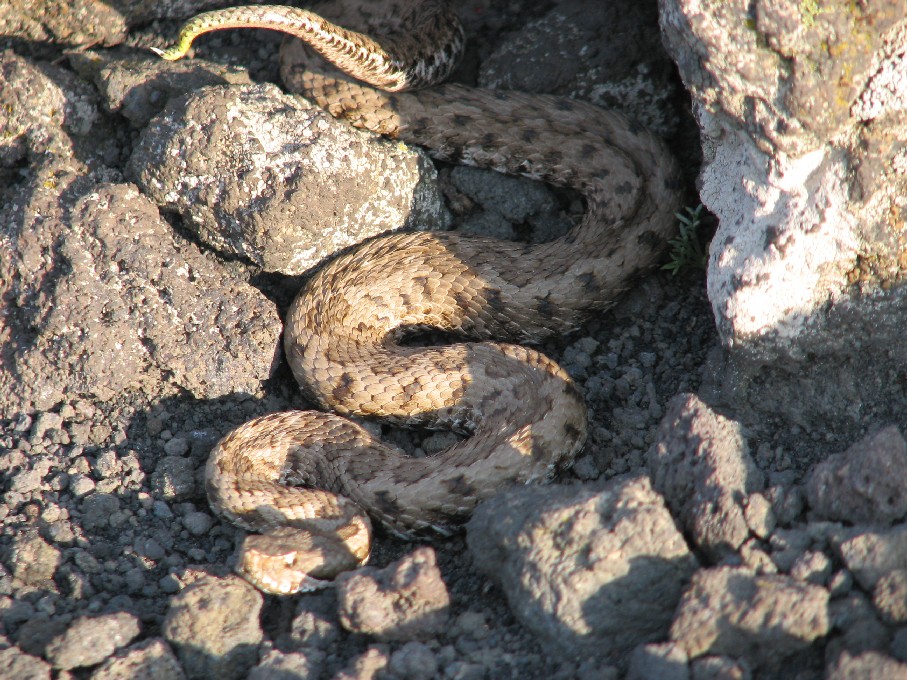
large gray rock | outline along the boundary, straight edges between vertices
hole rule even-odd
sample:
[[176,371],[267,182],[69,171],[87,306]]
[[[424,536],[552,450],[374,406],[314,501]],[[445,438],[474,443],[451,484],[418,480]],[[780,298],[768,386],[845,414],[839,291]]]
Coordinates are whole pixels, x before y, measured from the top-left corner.
[[901,663],[882,653],[874,651],[868,651],[861,654],[852,654],[845,651],[826,670],[826,680],[862,680],[866,679],[907,680],[907,664]]
[[185,675],[169,645],[160,638],[151,638],[120,651],[117,655],[110,658],[92,672],[91,680],[185,680]]
[[617,110],[660,135],[667,136],[676,130],[678,118],[671,101],[677,94],[673,68],[663,48],[657,28],[656,6],[650,3],[588,2],[584,0],[566,0],[556,4],[549,12],[503,39],[483,62],[479,75],[479,85],[488,88],[559,94],[589,101],[605,108]]
[[123,612],[93,617],[79,617],[61,633],[53,637],[46,646],[45,653],[48,660],[55,668],[66,670],[74,668],[95,665],[104,660],[116,650],[129,644],[140,633],[140,625],[136,616]]
[[[844,0],[816,3],[759,0],[749,4],[710,0],[661,0],[661,22],[666,44],[694,100],[705,156],[700,179],[702,201],[720,220],[709,254],[708,289],[719,332],[732,357],[721,376],[725,397],[741,403],[747,399],[755,413],[769,411],[823,427],[843,428],[859,420],[860,411],[885,410],[893,394],[900,394],[896,369],[907,361],[907,345],[900,341],[907,309],[902,281],[905,264],[902,233],[907,157],[901,142],[907,132],[907,73],[902,56],[907,34],[897,28],[905,13],[905,2],[854,5]],[[793,388],[776,390],[786,380]]]
[[439,227],[447,220],[436,182],[436,170],[423,152],[353,129],[308,102],[282,93],[275,85],[211,86],[173,100],[146,128],[127,167],[140,188],[164,209],[178,212],[203,241],[223,252],[244,257],[270,271],[299,275],[338,250],[383,232],[404,227]]
[[652,489],[647,477],[615,478],[599,491],[579,486],[508,490],[478,507],[468,525],[467,541],[477,567],[500,584],[516,617],[557,654],[602,656],[627,652],[640,643],[663,639],[684,584],[697,565],[662,500]]
[[885,529],[862,526],[844,530],[831,537],[831,543],[842,562],[867,592],[871,592],[882,577],[907,564],[907,525],[899,524],[891,528]]
[[121,114],[137,128],[144,127],[152,118],[163,110],[169,99],[206,86],[226,84],[248,85],[252,82],[247,71],[237,66],[219,64],[199,59],[187,59],[174,62],[165,61],[147,53],[137,54],[132,51],[87,51],[70,53],[69,64],[81,75],[92,82],[97,88],[104,110]]
[[814,468],[807,481],[807,496],[811,507],[819,518],[862,524],[889,525],[907,515],[907,444],[896,426],[889,426],[858,441],[843,453],[830,456]]
[[32,408],[47,409],[66,397],[82,394],[107,400],[126,390],[141,390],[152,396],[183,388],[199,398],[212,398],[238,392],[254,395],[276,367],[281,326],[274,304],[189,243],[176,237],[159,215],[156,207],[130,184],[97,183],[88,176],[77,177],[68,165],[51,162],[38,169],[29,183],[0,214],[0,247],[12,256],[0,259],[0,292],[8,308],[0,328],[2,363],[0,367],[0,405],[6,413]]
[[715,413],[693,394],[681,394],[672,400],[658,429],[656,442],[649,451],[648,462],[654,488],[663,495],[670,509],[699,547],[716,559],[739,548],[750,535],[744,502],[748,495],[762,489],[764,477],[751,458],[739,425]]
[[243,678],[258,660],[258,646],[264,636],[260,626],[259,615],[263,602],[263,596],[250,585],[238,577],[233,576],[225,578],[205,578],[189,586],[172,599],[162,626],[163,636],[175,649],[187,677],[192,678],[207,678],[214,677],[232,680]]
[[757,575],[744,568],[720,567],[697,572],[677,608],[676,617],[671,627],[671,639],[679,644],[692,659],[706,655],[724,655],[737,658],[744,657],[756,666],[774,667],[786,657],[802,651],[829,632],[831,623],[828,610],[829,592],[823,588],[806,584],[785,576],[775,575]]
[[336,581],[340,622],[349,631],[372,635],[382,640],[408,640],[434,637],[445,630],[449,618],[450,598],[436,563],[435,551],[429,547],[422,547],[383,569],[365,567],[339,575]]
[[[95,92],[71,73],[46,65],[34,64],[9,52],[0,55],[0,73],[17,86],[0,90],[0,218],[0,274],[0,411],[7,413],[50,408],[64,399],[83,395],[107,400],[126,390],[144,391],[148,396],[161,396],[182,389],[202,399],[235,393],[257,393],[275,367],[281,326],[273,303],[196,247],[175,235],[153,204],[103,163],[120,158],[118,136],[107,134],[109,121],[100,111]],[[25,172],[18,165],[30,160]]]

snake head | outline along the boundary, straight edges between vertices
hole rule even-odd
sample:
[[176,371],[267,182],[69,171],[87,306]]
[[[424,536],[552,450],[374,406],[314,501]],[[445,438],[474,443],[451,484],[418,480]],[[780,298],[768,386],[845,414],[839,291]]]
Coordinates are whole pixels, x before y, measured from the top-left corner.
[[264,592],[277,595],[290,595],[318,590],[332,585],[335,577],[342,572],[357,568],[367,561],[370,526],[357,528],[351,535],[358,541],[364,530],[366,543],[364,548],[357,543],[351,544],[341,531],[334,533],[314,531],[293,526],[283,526],[261,534],[248,534],[240,545],[236,567],[237,573]]

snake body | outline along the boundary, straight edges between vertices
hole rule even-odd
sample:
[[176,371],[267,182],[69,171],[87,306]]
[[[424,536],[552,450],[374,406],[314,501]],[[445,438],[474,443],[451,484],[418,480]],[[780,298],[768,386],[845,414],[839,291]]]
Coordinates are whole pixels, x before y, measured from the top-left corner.
[[[449,233],[399,233],[375,238],[329,262],[306,283],[287,312],[284,339],[286,356],[304,394],[324,410],[276,413],[241,425],[217,444],[205,469],[211,506],[222,516],[251,531],[240,550],[238,572],[265,591],[284,594],[319,588],[341,571],[354,568],[368,559],[372,516],[401,536],[453,532],[479,503],[506,485],[545,481],[572,461],[586,439],[586,413],[582,397],[565,371],[541,353],[523,346],[575,329],[589,314],[609,307],[639,272],[657,262],[679,206],[680,171],[661,142],[615,114],[576,100],[446,85],[416,93],[391,93],[304,67],[296,41],[281,54],[284,82],[355,125],[426,147],[438,158],[477,165],[577,189],[585,195],[588,210],[580,223],[556,242],[531,245]],[[397,89],[426,86],[426,75],[448,74],[463,31],[443,2],[428,2],[411,9],[403,28],[388,40],[367,38],[290,7],[254,6],[204,14],[183,27],[178,45],[163,56],[177,59],[200,32],[238,26],[271,27],[299,36],[354,77]],[[395,423],[456,430],[470,436],[438,455],[414,460],[345,417],[351,415],[383,418]],[[458,342],[443,346],[413,346],[402,341],[424,328],[443,332]],[[417,30],[438,48],[432,54],[414,36]],[[390,76],[386,64],[398,64]]]

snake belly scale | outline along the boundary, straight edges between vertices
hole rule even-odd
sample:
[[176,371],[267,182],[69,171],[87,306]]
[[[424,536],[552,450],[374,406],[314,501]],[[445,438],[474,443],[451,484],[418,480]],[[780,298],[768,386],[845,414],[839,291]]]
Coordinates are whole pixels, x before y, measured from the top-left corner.
[[[479,503],[507,485],[542,482],[571,463],[586,438],[586,413],[582,396],[562,367],[525,345],[573,330],[591,314],[610,306],[640,272],[656,263],[673,228],[682,183],[676,164],[661,142],[613,112],[571,99],[444,85],[409,94],[448,76],[463,45],[463,29],[445,2],[405,3],[398,25],[373,38],[341,28],[305,10],[276,6],[240,7],[203,14],[184,25],[176,47],[158,53],[169,60],[182,57],[199,34],[223,28],[266,27],[293,34],[357,80],[315,69],[305,61],[300,41],[286,42],[280,58],[285,85],[354,125],[425,147],[435,157],[529,177],[583,192],[588,208],[580,223],[556,242],[531,245],[447,232],[399,233],[377,237],[328,262],[304,286],[287,312],[284,351],[304,394],[323,410],[274,413],[243,424],[218,442],[205,468],[208,497],[217,514],[252,532],[240,548],[237,571],[267,593],[289,594],[323,587],[338,573],[365,563],[370,552],[371,517],[405,538],[454,531]],[[459,431],[469,436],[436,456],[413,459],[344,416],[378,417],[394,423]],[[402,343],[414,330],[442,331],[457,343],[425,347]]]

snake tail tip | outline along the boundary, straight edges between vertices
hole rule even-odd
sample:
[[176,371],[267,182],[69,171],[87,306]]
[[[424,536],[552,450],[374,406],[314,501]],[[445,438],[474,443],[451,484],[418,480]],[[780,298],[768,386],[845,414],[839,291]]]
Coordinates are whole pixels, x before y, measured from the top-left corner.
[[173,48],[167,49],[162,49],[155,47],[150,47],[151,51],[161,58],[168,61],[174,61],[178,60],[185,55],[185,51],[180,51]]

